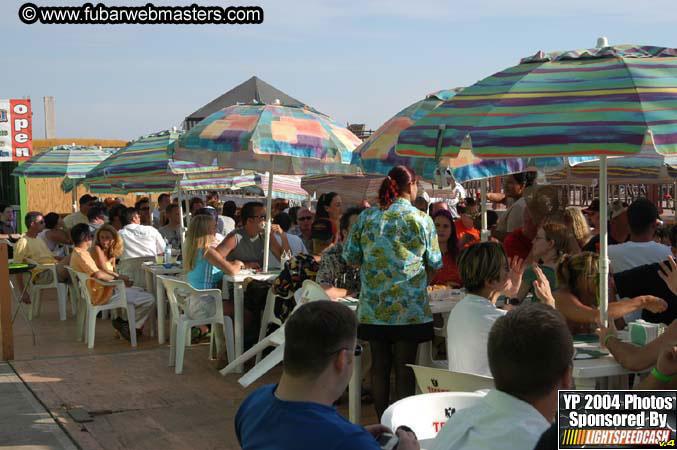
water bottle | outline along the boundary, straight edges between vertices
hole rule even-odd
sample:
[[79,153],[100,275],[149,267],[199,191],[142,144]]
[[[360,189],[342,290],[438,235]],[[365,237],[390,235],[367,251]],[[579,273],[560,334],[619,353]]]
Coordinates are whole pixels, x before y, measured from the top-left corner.
[[168,240],[165,240],[166,244],[164,254],[164,264],[167,266],[171,265],[172,261],[171,260],[171,247]]

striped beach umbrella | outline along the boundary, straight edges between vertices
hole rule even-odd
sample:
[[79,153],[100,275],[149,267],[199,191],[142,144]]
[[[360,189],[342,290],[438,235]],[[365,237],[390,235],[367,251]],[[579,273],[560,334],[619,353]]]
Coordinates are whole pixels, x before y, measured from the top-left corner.
[[387,121],[380,127],[364,142],[357,149],[363,171],[368,174],[385,175],[395,166],[404,165],[411,168],[425,180],[435,180],[436,171],[440,166],[447,167],[470,164],[478,160],[468,152],[457,159],[453,160],[446,158],[442,161],[434,158],[413,158],[395,153],[395,148],[401,133],[413,124],[427,115],[459,92],[461,88],[442,90],[433,93],[403,109]]
[[[486,158],[569,156],[574,157],[600,155],[599,185],[607,184],[607,155],[632,156],[645,146],[664,156],[677,156],[677,49],[653,46],[608,46],[603,37],[593,49],[549,53],[540,52],[522,60],[520,64],[495,74],[466,89],[400,134],[396,152],[401,155],[415,157],[454,157],[462,147],[470,147],[475,155]],[[600,230],[600,277],[605,281],[608,274],[607,241],[607,223],[602,220]],[[602,319],[606,322],[608,292],[607,283],[601,281],[599,294]],[[606,215],[607,201],[606,189],[600,189],[600,215]]]
[[605,155],[631,155],[639,152],[643,144],[653,146],[658,154],[677,155],[677,133],[675,129],[677,94],[677,49],[660,47],[623,45],[565,52],[539,53],[522,60],[520,64],[495,74],[465,89],[400,134],[396,151],[399,155],[454,157],[465,142],[477,157],[488,158]]
[[146,181],[153,184],[158,191],[174,189],[175,183],[185,175],[189,177],[214,172],[220,170],[217,166],[194,163],[186,161],[173,160],[167,153],[168,145],[173,142],[181,135],[178,131],[164,131],[140,137],[104,161],[92,168],[86,175],[85,184],[113,184],[124,182],[139,182]]
[[52,147],[46,151],[35,155],[27,161],[16,167],[12,173],[13,176],[21,176],[33,178],[61,178],[68,177],[73,179],[82,178],[93,168],[106,159],[111,155],[111,151],[105,151],[99,147],[89,147],[74,145],[68,146],[60,146]]

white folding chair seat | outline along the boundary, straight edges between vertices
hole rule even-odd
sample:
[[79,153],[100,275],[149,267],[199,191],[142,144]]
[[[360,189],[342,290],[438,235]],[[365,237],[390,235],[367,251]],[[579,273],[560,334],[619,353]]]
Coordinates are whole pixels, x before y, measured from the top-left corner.
[[381,423],[395,431],[401,424],[410,427],[415,433],[419,441],[433,439],[445,423],[456,411],[476,405],[485,395],[480,393],[456,392],[437,393],[423,394],[407,397],[396,402],[388,407],[381,418]]
[[[253,357],[257,355],[268,347],[275,346],[276,348],[239,379],[238,382],[245,388],[262,376],[279,363],[282,362],[284,350],[284,323],[282,326],[269,335],[259,340],[260,341],[233,361],[220,371],[221,375],[226,375]],[[324,291],[318,284],[311,280],[305,280],[302,285],[300,298],[291,314],[301,305],[312,301],[323,300],[328,300],[329,298]],[[272,301],[267,301],[266,309],[267,311],[274,300],[274,294]],[[268,300],[270,300],[272,294],[269,290],[269,295]]]
[[[86,328],[85,341],[91,350],[94,346],[96,320],[97,314],[101,311],[112,310],[118,308],[123,308],[127,310],[127,314],[130,333],[131,347],[137,347],[135,306],[127,302],[126,292],[124,282],[121,280],[106,282],[92,278],[81,272],[74,271],[79,281],[81,296],[84,298],[86,307]],[[93,305],[91,297],[87,285],[88,279],[102,286],[107,286],[116,288],[117,292],[117,298],[111,298],[108,303],[100,305]]]
[[[158,276],[164,285],[169,302],[171,314],[170,343],[169,366],[175,366],[175,374],[181,374],[183,369],[184,354],[186,345],[190,343],[189,334],[192,327],[204,325],[211,325],[212,329],[210,341],[210,358],[215,356],[214,349],[218,354],[220,350],[221,340],[216,338],[216,332],[219,325],[223,328],[228,361],[233,360],[234,350],[234,342],[233,323],[231,318],[223,315],[222,296],[221,290],[215,289],[199,290],[192,287],[187,283],[178,279],[165,276]],[[189,301],[200,301],[203,296],[210,296],[216,306],[214,315],[201,319],[190,318],[185,311]]]
[[44,271],[51,271],[52,275],[52,281],[47,284],[37,284],[32,276],[29,281],[28,291],[31,298],[31,307],[29,310],[29,320],[39,316],[41,308],[41,294],[43,290],[54,288],[57,290],[59,317],[61,321],[65,321],[67,317],[66,307],[67,295],[67,285],[58,281],[58,278],[55,264],[39,264],[35,261],[26,258],[27,263],[35,264],[40,273]]

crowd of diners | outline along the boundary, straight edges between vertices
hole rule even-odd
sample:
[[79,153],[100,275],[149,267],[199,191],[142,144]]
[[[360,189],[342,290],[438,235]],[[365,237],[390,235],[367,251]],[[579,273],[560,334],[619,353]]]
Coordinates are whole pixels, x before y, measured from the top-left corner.
[[[502,193],[489,193],[489,201],[506,204],[501,216],[488,210],[489,241],[480,243],[480,208],[476,199],[466,198],[453,205],[444,201],[428,202],[421,193],[415,172],[399,165],[382,181],[376,204],[344,205],[339,193],[322,193],[314,211],[279,198],[272,201],[269,260],[280,273],[273,282],[245,281],[245,343],[254,344],[269,288],[276,295],[275,313],[286,325],[285,369],[279,384],[256,401],[291,403],[304,395],[300,385],[316,383],[322,402],[331,406],[345,388],[353,348],[364,352],[369,389],[378,418],[391,403],[415,393],[413,370],[419,344],[434,339],[433,320],[428,293],[430,288],[464,289],[466,294],[450,313],[447,330],[449,368],[454,371],[494,377],[498,394],[488,395],[484,409],[473,413],[452,430],[442,429],[439,448],[474,448],[450,443],[480,440],[457,436],[478,419],[490,430],[492,421],[513,440],[534,445],[553,420],[552,395],[571,384],[571,356],[571,336],[599,333],[601,343],[629,370],[640,371],[653,367],[658,375],[644,379],[642,385],[675,387],[672,377],[677,371],[672,345],[677,341],[677,325],[671,324],[677,314],[677,227],[664,225],[655,204],[645,198],[635,198],[629,205],[617,200],[608,205],[609,217],[601,217],[597,198],[583,208],[568,206],[565,191],[553,185],[535,185],[535,172],[505,176]],[[9,225],[12,213],[0,208],[0,236],[14,242],[14,259],[55,264],[58,280],[67,282],[66,264],[100,281],[124,280],[128,301],[136,305],[136,331],[120,318],[112,323],[117,333],[128,339],[131,331],[141,334],[154,300],[116,270],[117,260],[163,254],[167,245],[180,249],[182,225],[188,224],[181,253],[183,276],[195,289],[221,288],[223,275],[263,267],[266,210],[263,203],[253,200],[239,207],[232,201],[221,203],[215,192],[188,200],[187,217],[181,217],[176,199],[162,193],[154,210],[146,197],[127,207],[117,199],[100,200],[87,194],[80,198],[80,210],[62,219],[54,213],[29,212],[24,219],[28,232],[19,236]],[[296,305],[295,294],[307,278],[318,282],[330,299],[359,298],[359,307],[351,322],[338,302],[318,302],[317,318],[325,313],[327,323],[291,312]],[[641,349],[619,340],[616,330],[639,318],[668,325],[665,334]],[[600,281],[599,230],[602,219],[608,222],[610,276]],[[518,413],[511,432],[498,413],[503,408],[522,412],[525,420],[539,417],[540,425],[526,432]],[[214,301],[204,297],[187,306],[187,313],[196,318],[214,314]],[[598,287],[601,282],[609,283],[608,326],[601,326]],[[93,301],[105,303],[118,292],[88,283]],[[311,353],[321,351],[312,340],[339,351],[320,355],[314,365],[303,361],[301,349]],[[525,371],[552,357],[551,373],[539,377]],[[299,317],[299,348],[290,350],[290,324]],[[400,429],[402,448],[416,448],[416,439]],[[533,389],[517,386],[509,366],[524,380],[533,379]],[[36,283],[51,282],[52,271],[30,274]],[[224,314],[233,315],[233,302],[224,299]],[[197,342],[209,331],[205,326],[192,337]],[[335,335],[331,335],[333,319],[341,322]],[[247,434],[244,423],[238,431],[241,442]],[[237,417],[246,417],[247,400]],[[532,330],[539,321],[547,326]],[[321,378],[330,382],[323,388]]]

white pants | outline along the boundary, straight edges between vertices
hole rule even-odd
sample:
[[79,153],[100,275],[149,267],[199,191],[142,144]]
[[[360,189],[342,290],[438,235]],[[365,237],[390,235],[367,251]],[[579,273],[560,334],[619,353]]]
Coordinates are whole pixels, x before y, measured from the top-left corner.
[[[155,303],[153,295],[137,287],[125,287],[127,302],[135,307],[136,324],[136,328],[141,328],[149,316]],[[110,301],[116,301],[119,297],[119,293],[117,288]],[[123,317],[126,317],[126,309],[123,312]]]

